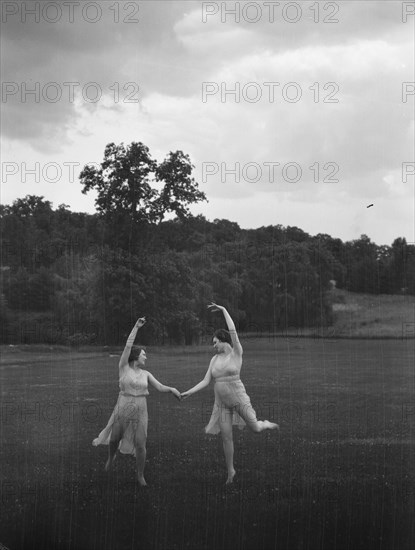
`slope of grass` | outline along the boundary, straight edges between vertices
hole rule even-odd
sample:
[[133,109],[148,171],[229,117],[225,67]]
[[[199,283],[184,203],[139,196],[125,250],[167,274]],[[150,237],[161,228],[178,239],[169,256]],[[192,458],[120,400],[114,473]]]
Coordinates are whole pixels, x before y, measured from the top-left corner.
[[340,290],[333,290],[330,295],[334,316],[334,323],[332,329],[332,336],[347,337],[379,338],[383,337],[402,338],[415,338],[415,296],[359,294]]

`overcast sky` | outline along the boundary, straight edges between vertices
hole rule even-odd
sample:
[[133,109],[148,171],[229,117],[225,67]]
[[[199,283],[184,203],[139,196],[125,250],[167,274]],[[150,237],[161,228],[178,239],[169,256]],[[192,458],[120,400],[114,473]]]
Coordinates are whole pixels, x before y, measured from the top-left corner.
[[227,218],[246,228],[280,224],[299,227],[311,234],[324,233],[349,241],[365,233],[378,244],[389,244],[399,236],[415,242],[414,153],[414,2],[387,1],[289,2],[195,2],[191,1],[111,2],[2,2],[1,43],[2,101],[2,179],[1,202],[7,204],[27,194],[42,195],[55,206],[66,202],[73,211],[94,212],[94,194],[83,195],[77,176],[85,163],[101,161],[106,143],[142,141],[158,161],[177,149],[189,154],[195,167],[195,178],[210,201],[192,208],[193,214],[203,213],[208,219]]

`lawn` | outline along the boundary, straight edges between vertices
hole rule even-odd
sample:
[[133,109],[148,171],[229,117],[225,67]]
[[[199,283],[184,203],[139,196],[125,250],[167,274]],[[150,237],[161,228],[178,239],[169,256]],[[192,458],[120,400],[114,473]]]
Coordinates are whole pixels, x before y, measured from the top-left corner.
[[[235,430],[235,465],[237,473],[233,486],[225,487],[226,474],[220,437],[204,435],[203,428],[209,418],[213,402],[213,386],[180,403],[169,395],[150,389],[146,476],[149,487],[141,488],[135,482],[135,463],[132,457],[119,455],[110,474],[103,472],[107,449],[90,445],[106,423],[117,398],[117,355],[113,352],[80,353],[44,348],[24,351],[18,348],[3,348],[0,368],[1,408],[1,500],[0,545],[11,550],[122,550],[126,549],[255,550],[409,550],[415,547],[414,519],[415,435],[415,405],[414,384],[415,340],[269,339],[246,339],[242,377],[258,417],[278,421],[281,431],[258,434]],[[212,350],[206,347],[160,347],[148,349],[148,367],[158,379],[183,391],[203,378]]]

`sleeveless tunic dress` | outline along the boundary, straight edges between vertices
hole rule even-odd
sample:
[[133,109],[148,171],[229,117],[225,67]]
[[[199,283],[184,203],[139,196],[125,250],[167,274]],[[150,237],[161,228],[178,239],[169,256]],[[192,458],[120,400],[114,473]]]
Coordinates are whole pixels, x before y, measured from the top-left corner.
[[235,372],[235,369],[226,369],[222,372],[211,373],[215,381],[214,390],[215,400],[211,417],[209,422],[205,429],[206,434],[218,434],[220,431],[220,420],[226,418],[225,415],[232,415],[232,424],[238,426],[239,429],[244,429],[246,422],[257,422],[256,414],[251,404],[250,399],[246,392],[244,385],[240,379],[239,372]]
[[135,451],[134,440],[137,433],[147,437],[148,416],[146,396],[149,394],[146,373],[141,369],[137,372],[128,365],[120,370],[119,386],[120,390],[117,402],[106,427],[101,432],[97,438],[92,441],[93,446],[104,445],[108,445],[110,441],[113,425],[116,423],[121,425],[122,429],[122,437],[118,448],[121,453],[136,455]]

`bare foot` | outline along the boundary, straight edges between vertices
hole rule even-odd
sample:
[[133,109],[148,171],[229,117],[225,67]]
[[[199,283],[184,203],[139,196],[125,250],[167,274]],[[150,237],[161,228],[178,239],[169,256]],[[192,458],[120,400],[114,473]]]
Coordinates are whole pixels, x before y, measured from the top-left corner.
[[233,470],[232,471],[228,473],[228,479],[227,477],[226,485],[232,484],[233,482],[234,477],[237,471]]
[[138,483],[142,486],[147,486],[147,484],[145,480],[143,475],[137,475],[137,477]]
[[271,422],[267,420],[266,420],[264,421],[263,422],[263,430],[268,429],[272,430],[277,429],[279,430],[279,425],[275,423]]

